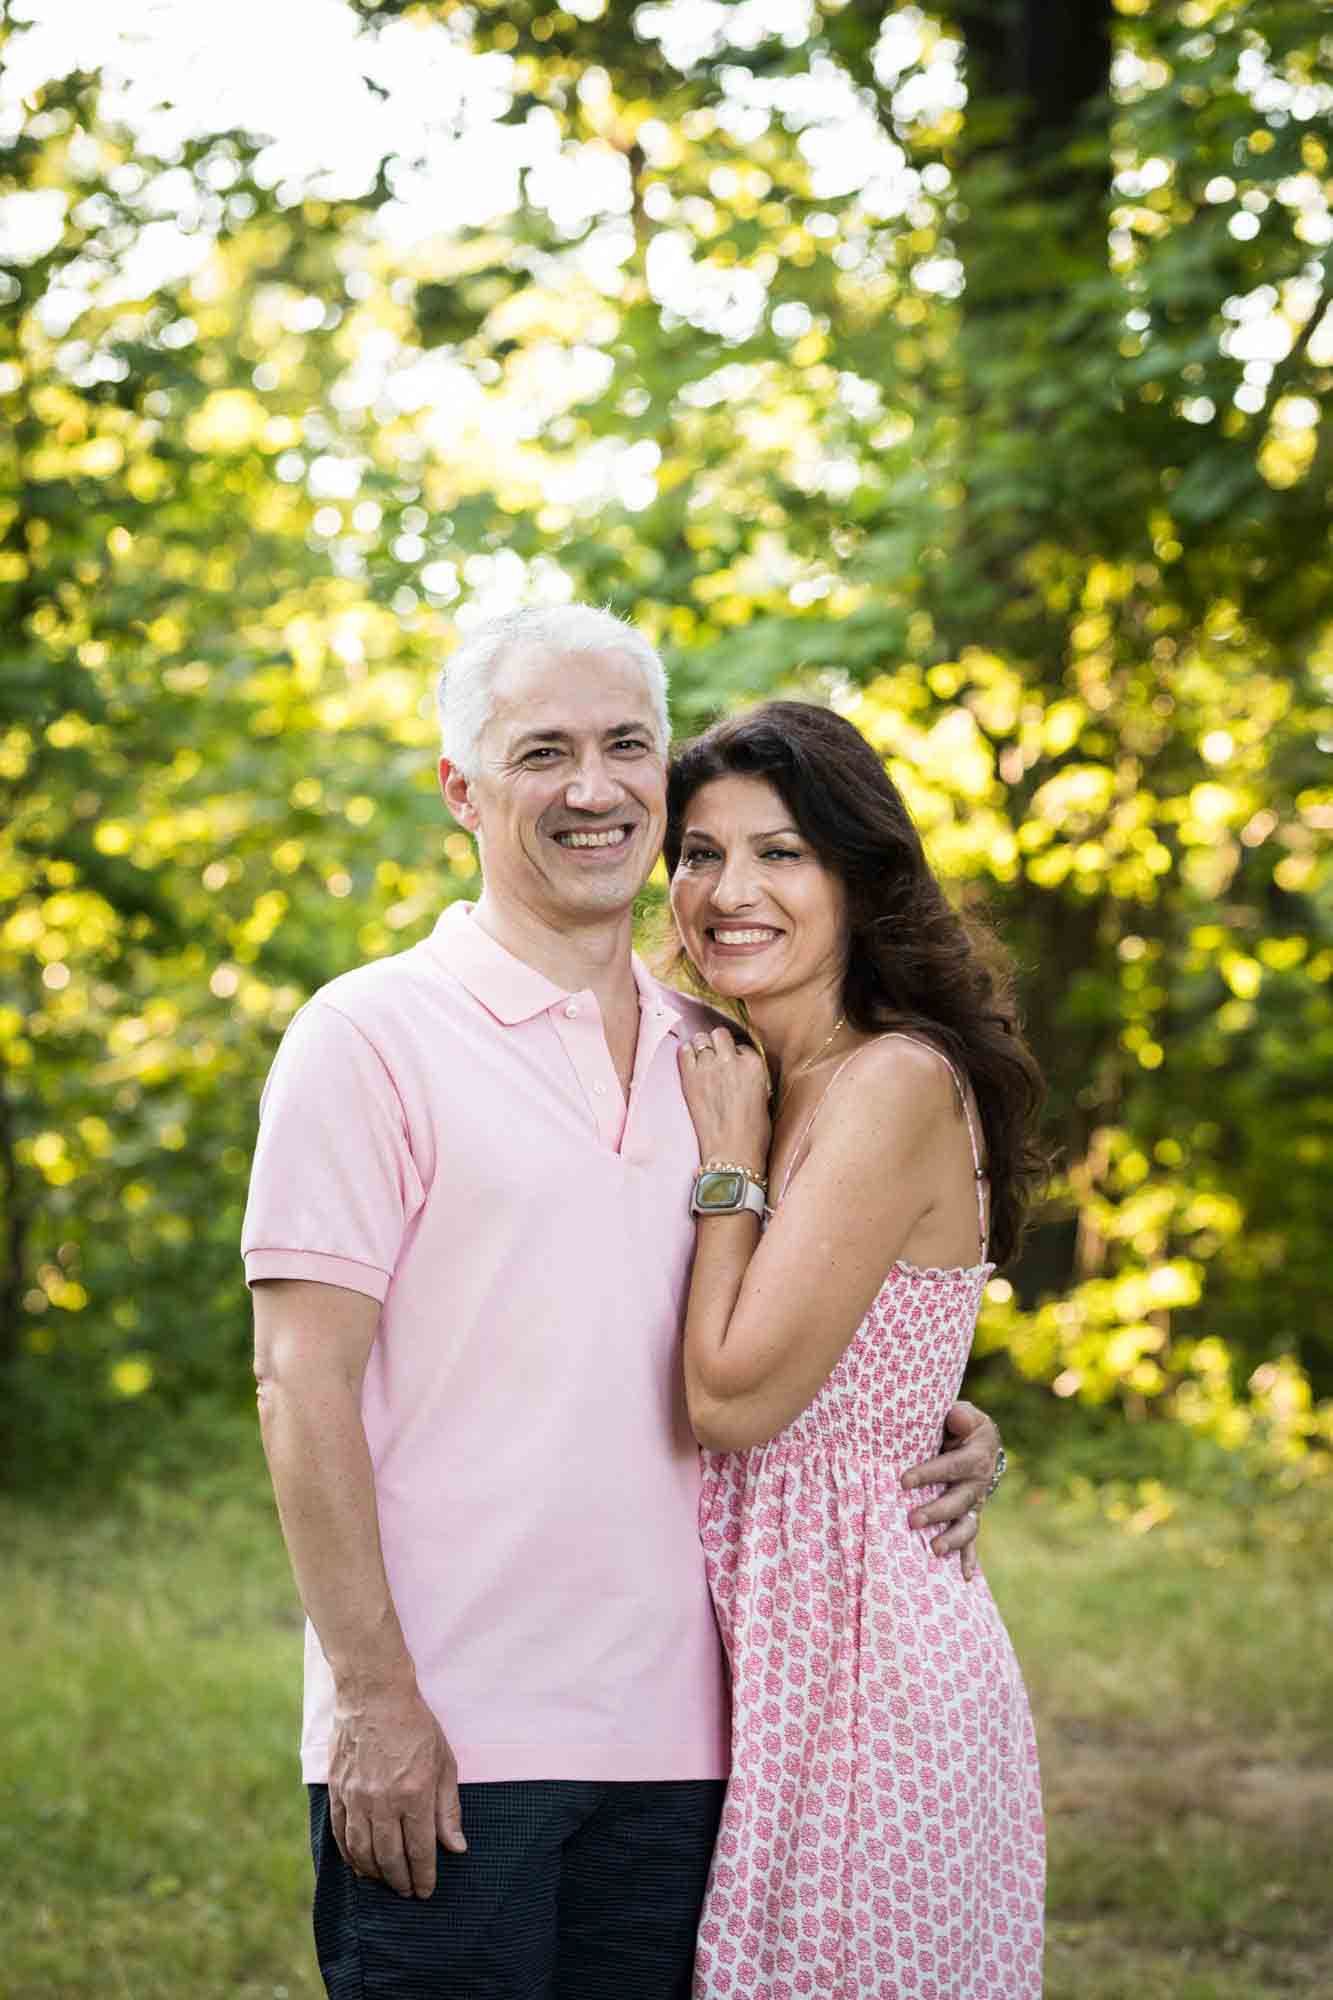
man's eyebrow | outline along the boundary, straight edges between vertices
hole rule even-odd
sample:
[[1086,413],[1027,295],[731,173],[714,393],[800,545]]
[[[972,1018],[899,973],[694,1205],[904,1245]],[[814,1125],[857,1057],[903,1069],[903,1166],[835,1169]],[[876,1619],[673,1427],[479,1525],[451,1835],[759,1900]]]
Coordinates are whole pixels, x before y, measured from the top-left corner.
[[510,749],[517,750],[531,743],[546,742],[567,741],[569,733],[556,726],[530,729],[521,732],[511,741]]

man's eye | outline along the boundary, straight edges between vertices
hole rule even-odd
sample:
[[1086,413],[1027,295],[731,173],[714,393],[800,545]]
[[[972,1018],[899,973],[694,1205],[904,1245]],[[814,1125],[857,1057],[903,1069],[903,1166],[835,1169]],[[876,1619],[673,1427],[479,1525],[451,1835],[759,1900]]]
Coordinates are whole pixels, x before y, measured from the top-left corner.
[[634,737],[628,737],[617,740],[613,747],[618,750],[627,750],[638,754],[646,753],[651,747],[646,740]]
[[560,752],[553,746],[542,746],[533,749],[526,753],[523,762],[530,763],[544,761],[557,756]]

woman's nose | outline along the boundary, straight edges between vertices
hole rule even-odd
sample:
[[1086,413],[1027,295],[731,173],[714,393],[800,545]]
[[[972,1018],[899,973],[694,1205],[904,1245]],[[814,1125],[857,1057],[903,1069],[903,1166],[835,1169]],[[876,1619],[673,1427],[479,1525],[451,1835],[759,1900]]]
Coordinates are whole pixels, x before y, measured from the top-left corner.
[[716,907],[727,912],[734,912],[753,905],[757,894],[748,857],[736,857],[726,861],[718,876],[713,889],[712,900]]

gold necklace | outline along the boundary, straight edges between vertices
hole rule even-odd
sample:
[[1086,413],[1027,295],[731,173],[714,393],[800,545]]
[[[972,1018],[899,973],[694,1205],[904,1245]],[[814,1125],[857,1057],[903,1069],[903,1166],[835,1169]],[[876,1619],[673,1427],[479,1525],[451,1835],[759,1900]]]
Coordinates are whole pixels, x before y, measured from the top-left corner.
[[846,1023],[846,1015],[841,1014],[829,1035],[813,1053],[805,1059],[786,1077],[780,1079],[775,1108],[775,1115],[780,1112],[792,1084],[812,1067],[831,1045]]

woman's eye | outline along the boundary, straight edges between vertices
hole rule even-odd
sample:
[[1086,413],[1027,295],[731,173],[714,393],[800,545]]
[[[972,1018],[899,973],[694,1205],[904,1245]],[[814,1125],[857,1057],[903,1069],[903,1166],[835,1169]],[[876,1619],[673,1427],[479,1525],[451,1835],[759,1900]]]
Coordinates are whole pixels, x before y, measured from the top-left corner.
[[716,850],[701,848],[687,849],[682,857],[685,866],[694,866],[703,865],[716,858]]
[[792,848],[784,847],[771,847],[764,851],[764,858],[790,859],[796,860],[801,858],[800,851]]

